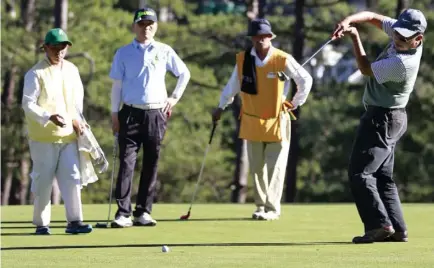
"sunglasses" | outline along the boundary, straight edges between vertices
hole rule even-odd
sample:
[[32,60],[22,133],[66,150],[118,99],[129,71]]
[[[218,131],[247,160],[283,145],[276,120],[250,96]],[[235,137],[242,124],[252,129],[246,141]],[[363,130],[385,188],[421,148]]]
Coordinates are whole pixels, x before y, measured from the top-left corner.
[[417,33],[412,36],[408,37],[405,37],[400,34],[396,31],[394,31],[394,34],[397,39],[403,42],[409,43],[407,42],[409,42],[413,39],[417,37],[420,33]]

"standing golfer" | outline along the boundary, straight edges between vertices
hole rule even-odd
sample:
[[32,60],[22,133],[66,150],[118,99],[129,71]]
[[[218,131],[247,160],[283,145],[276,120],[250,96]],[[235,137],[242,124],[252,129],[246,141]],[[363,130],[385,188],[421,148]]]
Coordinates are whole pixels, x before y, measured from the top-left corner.
[[[128,227],[133,225],[130,216],[132,212],[131,203],[131,193],[133,176],[137,155],[143,145],[143,157],[141,174],[134,215],[134,225],[146,226],[155,226],[156,222],[151,216],[157,178],[157,168],[160,152],[160,146],[166,131],[167,121],[173,107],[180,99],[190,79],[190,72],[184,63],[170,46],[153,40],[157,29],[157,17],[155,11],[149,8],[145,8],[135,11],[132,28],[137,37],[129,44],[120,48],[115,54],[111,69],[110,76],[113,81],[111,104],[112,102],[112,115],[113,133],[119,133],[119,154],[120,164],[115,194],[117,199],[118,209],[111,227]],[[170,97],[167,96],[165,81],[165,75],[167,70],[171,71],[178,79],[177,85]],[[124,104],[120,110],[121,102]]]
[[46,53],[46,57],[31,68],[25,75],[22,103],[22,107],[25,113],[30,152],[33,165],[32,171],[30,175],[32,180],[31,189],[34,195],[34,201],[33,224],[37,226],[35,233],[41,235],[50,234],[49,224],[51,219],[51,195],[53,179],[56,175],[64,203],[68,225],[65,233],[88,233],[92,231],[92,225],[82,224],[81,183],[79,164],[79,152],[77,146],[77,135],[81,135],[85,126],[80,120],[76,107],[81,111],[83,106],[83,87],[77,67],[72,63],[64,59],[68,48],[72,44],[63,30],[57,28],[49,31],[46,35],[43,47]]
[[[366,110],[360,120],[350,159],[349,172],[350,185],[360,217],[364,224],[365,235],[352,238],[354,243],[371,243],[377,241],[407,241],[407,228],[404,220],[398,191],[393,178],[394,153],[396,145],[407,129],[407,117],[405,108],[408,102],[416,80],[422,55],[423,35],[427,26],[426,19],[420,10],[409,9],[401,13],[397,20],[370,12],[362,12],[349,16],[339,23],[333,34],[336,39],[348,34],[352,39],[356,58],[360,72],[369,78],[364,92],[363,101]],[[385,49],[373,63],[369,62],[360,39],[357,29],[350,24],[368,22],[385,31],[389,36],[391,40]]]
[[[239,137],[247,140],[247,146],[250,171],[254,178],[255,201],[257,209],[252,215],[253,219],[270,220],[278,219],[281,213],[280,204],[283,189],[290,142],[290,133],[291,125],[289,111],[305,103],[312,85],[312,77],[295,61],[292,56],[272,46],[271,40],[275,37],[272,31],[270,23],[264,19],[252,20],[249,26],[248,36],[252,39],[253,47],[244,52],[238,53],[236,57],[236,65],[229,81],[223,90],[218,108],[213,112],[213,122],[219,120],[225,107],[232,102],[235,95],[240,92],[242,101],[241,116],[241,123]],[[297,91],[291,102],[285,102],[290,87],[290,80],[281,79],[283,73],[296,81]]]

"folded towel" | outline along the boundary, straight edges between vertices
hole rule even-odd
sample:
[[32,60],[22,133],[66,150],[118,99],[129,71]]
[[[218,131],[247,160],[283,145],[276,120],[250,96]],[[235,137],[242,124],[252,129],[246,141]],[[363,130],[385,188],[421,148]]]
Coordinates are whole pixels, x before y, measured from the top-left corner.
[[98,178],[93,167],[90,154],[88,152],[82,151],[81,152],[79,148],[80,170],[81,184],[81,188],[88,185],[88,184],[96,182]]
[[256,68],[255,57],[251,55],[251,49],[253,49],[254,48],[250,48],[245,51],[244,57],[242,79],[241,91],[250,94],[255,95],[257,94],[256,75]]
[[103,152],[95,138],[89,126],[84,130],[83,134],[78,137],[78,147],[80,155],[80,163],[81,183],[83,187],[90,183],[97,182],[98,178],[95,172],[94,165],[99,167],[98,173],[104,173],[108,168],[108,162]]

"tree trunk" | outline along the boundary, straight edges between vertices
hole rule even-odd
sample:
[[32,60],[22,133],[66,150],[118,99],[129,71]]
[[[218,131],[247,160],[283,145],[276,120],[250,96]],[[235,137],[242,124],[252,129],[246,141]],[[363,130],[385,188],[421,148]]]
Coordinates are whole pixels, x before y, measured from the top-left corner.
[[[65,31],[67,30],[68,12],[68,0],[55,0],[54,15],[54,27],[63,29]],[[59,187],[57,182],[57,178],[54,178],[53,183],[53,187],[52,192],[51,201],[53,205],[57,205],[60,204],[60,200],[61,196]]]
[[258,0],[258,13],[257,17],[260,18],[264,18],[265,16],[265,12],[266,0]]
[[35,16],[35,0],[22,0],[21,2],[22,14],[21,19],[22,17],[23,25],[26,31],[30,32],[33,28]]
[[54,15],[55,22],[54,23],[54,27],[63,29],[65,31],[67,30],[68,14],[68,0],[55,0]]
[[15,0],[10,0],[6,1],[6,6],[5,8],[6,12],[11,19],[16,19],[17,15],[15,5]]
[[396,19],[402,12],[402,11],[408,8],[409,8],[409,0],[398,0],[397,2],[396,15]]
[[[12,121],[13,111],[14,111],[13,106],[15,103],[15,91],[17,78],[18,68],[16,65],[12,65],[8,71],[5,76],[5,85],[4,91],[1,98],[5,108],[2,120],[2,124],[8,131],[10,136],[15,132],[14,128],[15,126]],[[14,171],[17,165],[15,158],[15,149],[14,144],[11,144],[6,151],[6,155],[2,157],[3,163],[6,163],[6,175],[4,179],[4,183],[2,189],[2,205],[9,205],[9,199],[13,193],[11,193]]]
[[27,149],[27,153],[23,153],[21,160],[20,171],[21,175],[19,197],[19,201],[21,205],[24,205],[28,203],[28,197],[27,199],[28,192],[29,180],[30,160],[28,151]]
[[372,10],[370,11],[376,10],[377,4],[378,1],[376,0],[366,0],[366,5],[369,10]]
[[138,8],[144,8],[146,5],[146,0],[139,0],[138,3],[139,1],[138,6],[139,4]]
[[[286,171],[286,178],[285,201],[288,202],[294,202],[296,197],[297,168],[299,153],[299,144],[298,125],[298,121],[291,121],[291,132],[290,147],[287,166]],[[304,31],[304,10],[305,0],[296,0],[295,5],[295,13],[296,15],[294,43],[293,46],[293,56],[299,63],[303,55],[304,41],[305,36]],[[296,86],[293,80],[291,86],[291,95],[294,96],[296,91]],[[300,115],[300,108],[294,111],[294,113],[298,120]]]
[[248,0],[247,2],[246,0],[247,8],[247,14],[246,12],[247,17],[249,20],[250,21],[258,17],[259,11],[259,0]]
[[15,151],[13,147],[9,147],[7,151],[6,161],[4,161],[4,157],[2,162],[6,162],[6,175],[4,179],[4,183],[2,187],[2,202],[1,202],[3,206],[8,205],[9,205],[9,199],[12,193],[11,193],[13,177],[13,172],[16,167],[17,167],[16,163],[13,158],[14,153]]
[[236,96],[232,106],[233,115],[237,123],[236,129],[234,133],[235,146],[236,154],[236,166],[234,176],[234,180],[232,185],[232,189],[231,202],[236,203],[245,203],[246,199],[247,192],[248,172],[248,167],[247,144],[246,140],[238,138],[238,135],[240,127],[239,116],[241,108],[241,101],[239,97],[240,96]]

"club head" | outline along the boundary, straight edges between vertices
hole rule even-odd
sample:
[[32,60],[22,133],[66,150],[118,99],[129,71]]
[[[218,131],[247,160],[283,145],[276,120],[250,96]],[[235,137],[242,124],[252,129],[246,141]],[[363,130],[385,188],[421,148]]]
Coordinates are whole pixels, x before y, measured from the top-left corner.
[[190,210],[186,215],[182,215],[180,218],[180,220],[188,220],[190,216]]
[[95,226],[95,228],[108,228],[108,224],[106,223],[97,223]]

